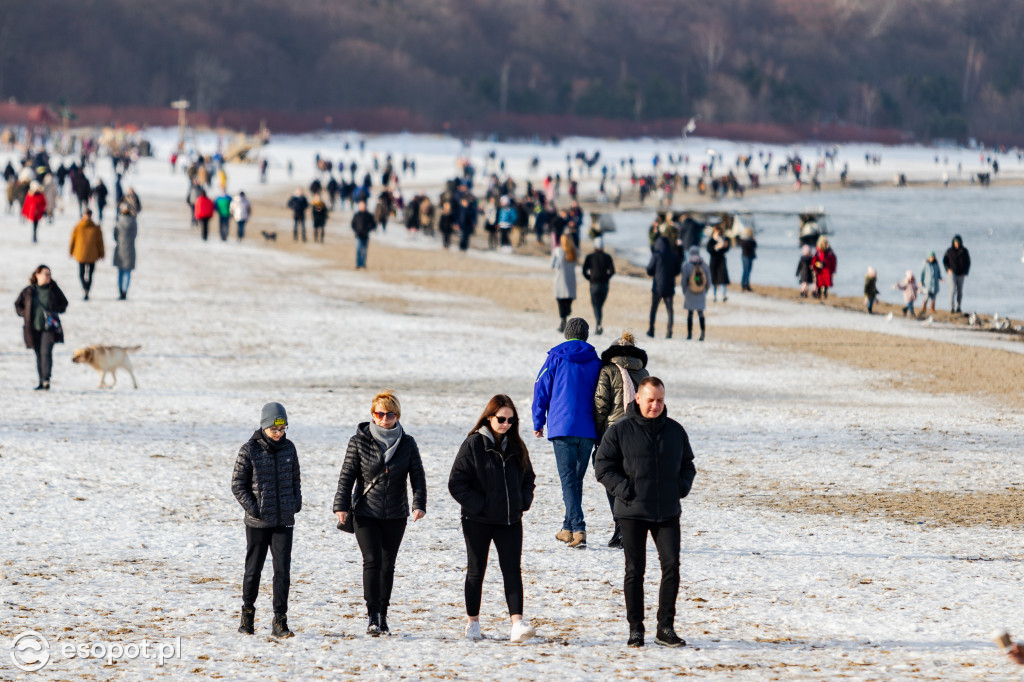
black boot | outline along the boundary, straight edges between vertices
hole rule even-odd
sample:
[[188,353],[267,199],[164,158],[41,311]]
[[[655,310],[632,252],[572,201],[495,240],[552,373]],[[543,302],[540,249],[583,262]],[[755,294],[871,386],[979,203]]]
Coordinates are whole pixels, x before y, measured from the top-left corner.
[[622,548],[622,538],[621,529],[617,520],[615,523],[613,534],[607,545],[610,548]]
[[254,633],[254,623],[255,609],[252,607],[243,607],[241,614],[241,622],[237,632],[244,634],[253,635]]
[[654,338],[654,329],[652,325],[648,330],[647,329],[646,335],[651,338]]
[[627,643],[627,646],[638,648],[644,646],[644,631],[641,629],[631,629]]
[[290,631],[287,625],[287,617],[285,614],[275,613],[274,616],[273,623],[272,636],[279,638],[289,638],[294,636],[294,632]]
[[686,645],[685,641],[677,636],[673,628],[669,627],[670,628],[659,628],[657,631],[655,640],[656,644],[668,647],[681,647]]
[[376,612],[370,612],[366,633],[369,635],[375,637],[381,635],[380,622],[380,614]]
[[387,635],[391,634],[386,618],[387,614],[387,607],[382,608],[379,614],[379,628],[380,634]]
[[700,341],[703,341],[705,338],[705,321],[702,317],[699,321],[700,322],[700,326],[701,332],[699,338]]
[[564,332],[567,320],[566,321],[566,317],[561,317],[560,324],[558,328],[559,333],[560,332]]
[[693,322],[692,317],[687,319],[687,340],[691,340],[692,338],[693,326]]

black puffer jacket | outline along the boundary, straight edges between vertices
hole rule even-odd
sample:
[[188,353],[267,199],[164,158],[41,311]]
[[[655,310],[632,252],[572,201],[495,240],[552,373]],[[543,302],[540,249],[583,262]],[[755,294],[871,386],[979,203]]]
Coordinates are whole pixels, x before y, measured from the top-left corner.
[[233,494],[245,511],[244,525],[255,528],[269,528],[295,525],[294,514],[300,511],[302,504],[299,463],[295,446],[286,437],[277,442],[268,438],[261,429],[257,429],[250,439],[240,448],[234,468],[231,486]]
[[[372,438],[369,428],[369,422],[362,422],[357,428],[357,433],[350,439],[346,455],[339,477],[338,487],[333,506],[334,511],[353,512],[358,515],[378,519],[397,519],[409,517],[410,513],[406,480],[410,481],[413,492],[413,508],[426,512],[427,493],[425,473],[415,440],[407,434],[402,435],[394,455],[385,467],[383,446]],[[364,491],[383,470],[384,474],[366,495]]]
[[481,430],[468,436],[460,448],[451,469],[448,487],[451,495],[462,507],[462,518],[482,523],[511,525],[520,521],[524,512],[528,511],[532,504],[535,486],[535,475],[528,457],[525,471],[519,467],[517,446],[510,442],[506,451],[501,453],[488,429],[486,434]]
[[679,517],[681,512],[680,500],[689,494],[695,474],[693,455],[686,432],[681,425],[667,417],[667,408],[657,419],[642,418],[636,403],[631,403],[627,409],[625,418],[615,423],[604,435],[596,456],[595,471],[598,479],[611,495],[615,497],[613,515],[617,518],[635,519],[657,522]]

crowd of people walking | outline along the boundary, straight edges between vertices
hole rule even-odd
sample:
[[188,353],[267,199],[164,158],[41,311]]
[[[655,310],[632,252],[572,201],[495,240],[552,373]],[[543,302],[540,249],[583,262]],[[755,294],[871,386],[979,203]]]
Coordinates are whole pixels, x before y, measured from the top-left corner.
[[[565,341],[551,350],[535,384],[532,417],[534,436],[551,440],[564,503],[563,522],[553,538],[573,549],[586,549],[587,535],[583,507],[583,483],[592,460],[597,479],[605,488],[615,527],[609,546],[624,550],[624,588],[629,647],[644,646],[643,584],[647,535],[653,536],[662,569],[655,642],[670,647],[686,645],[674,630],[679,571],[681,498],[687,497],[694,479],[693,453],[685,430],[665,413],[665,384],[646,370],[647,356],[627,331],[599,357],[588,341],[590,325],[580,317],[566,320]],[[447,491],[458,504],[467,563],[464,583],[465,635],[470,641],[484,638],[479,614],[490,546],[497,552],[509,617],[508,641],[524,643],[537,633],[526,617],[522,558],[525,516],[535,499],[536,476],[513,400],[499,393],[488,401],[452,460]],[[415,439],[401,426],[402,405],[393,391],[381,391],[370,401],[370,419],[357,425],[342,462],[333,507],[338,529],[354,534],[362,559],[362,583],[369,636],[391,635],[388,613],[396,594],[396,565],[409,517],[416,523],[426,517],[428,490],[422,458]],[[284,405],[274,402],[263,405],[258,428],[239,450],[231,479],[231,490],[243,510],[246,535],[240,633],[254,635],[259,582],[268,551],[273,565],[272,636],[283,638],[294,636],[287,622],[291,558],[296,517],[303,505],[299,459],[295,445],[285,435],[290,422]]]

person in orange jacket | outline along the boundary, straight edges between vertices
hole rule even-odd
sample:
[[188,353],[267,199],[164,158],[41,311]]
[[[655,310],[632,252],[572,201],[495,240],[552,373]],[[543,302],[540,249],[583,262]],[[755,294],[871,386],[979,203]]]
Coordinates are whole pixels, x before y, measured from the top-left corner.
[[37,243],[37,230],[39,222],[46,213],[46,200],[43,194],[41,185],[37,182],[32,182],[30,186],[29,192],[24,201],[22,207],[22,215],[32,223],[33,231],[33,243]]
[[209,222],[214,213],[214,205],[211,199],[207,195],[205,190],[200,189],[194,205],[194,217],[201,224],[202,238],[205,242],[208,238]]
[[79,276],[84,292],[84,300],[88,301],[96,261],[103,259],[105,254],[101,228],[92,219],[92,212],[89,208],[82,213],[82,218],[76,225],[72,233],[69,249],[70,254],[79,264]]

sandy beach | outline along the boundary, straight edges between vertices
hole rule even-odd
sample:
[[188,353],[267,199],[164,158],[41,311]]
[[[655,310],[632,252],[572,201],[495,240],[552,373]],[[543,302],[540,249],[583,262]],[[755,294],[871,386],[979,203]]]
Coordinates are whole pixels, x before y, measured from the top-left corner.
[[[371,238],[368,270],[356,272],[347,212],[332,215],[325,245],[293,243],[285,202],[291,182],[258,186],[252,168],[231,169],[255,200],[246,243],[202,242],[188,223],[180,179],[145,163],[136,184],[144,190],[137,269],[128,302],[116,301],[115,272],[101,262],[90,302],[82,303],[74,264],[65,257],[72,217],[63,214],[32,246],[14,217],[5,218],[18,268],[0,273],[0,284],[12,300],[39,258],[47,260],[73,304],[63,319],[69,341],[55,351],[54,391],[35,394],[31,353],[12,345],[0,357],[10,417],[0,427],[0,493],[8,499],[15,554],[4,561],[3,635],[34,629],[50,639],[52,653],[68,642],[182,638],[182,657],[166,662],[54,659],[47,674],[72,679],[203,676],[235,679],[520,678],[573,680],[691,675],[716,679],[1012,679],[988,635],[994,627],[1020,628],[1017,600],[1024,556],[1016,542],[1024,468],[1020,461],[1022,344],[997,335],[801,302],[760,289],[709,305],[707,341],[685,341],[685,315],[678,309],[674,339],[664,339],[664,310],[654,340],[645,337],[651,283],[645,277],[616,277],[606,309],[605,335],[590,339],[599,352],[630,327],[668,388],[669,414],[687,428],[697,456],[698,481],[683,505],[683,573],[676,627],[690,644],[683,650],[625,650],[621,553],[604,546],[612,526],[602,487],[589,475],[583,493],[591,544],[586,551],[568,551],[553,538],[564,513],[549,441],[528,438],[539,481],[523,547],[527,612],[539,634],[530,644],[511,648],[496,561],[487,572],[482,620],[488,639],[474,645],[462,637],[465,553],[457,507],[445,490],[452,457],[488,397],[503,391],[527,414],[535,375],[548,349],[560,342],[548,260],[544,255],[443,251],[435,241],[407,237],[397,224]],[[391,639],[366,637],[356,543],[335,530],[331,507],[346,443],[377,389],[395,388],[404,404],[403,422],[423,452],[429,490],[427,518],[410,526],[398,560]],[[234,457],[267,399],[286,403],[302,466],[304,507],[297,520],[289,616],[295,639],[275,643],[269,633],[269,564],[257,608],[257,638],[236,634],[244,543],[240,510],[228,487]],[[98,390],[96,373],[69,360],[74,348],[93,343],[142,344],[133,361],[140,389]],[[651,553],[645,588],[650,616],[659,571]],[[591,319],[589,300],[579,298],[573,312]],[[7,338],[21,338],[12,314]],[[260,230],[277,232],[277,241],[264,243]]]

